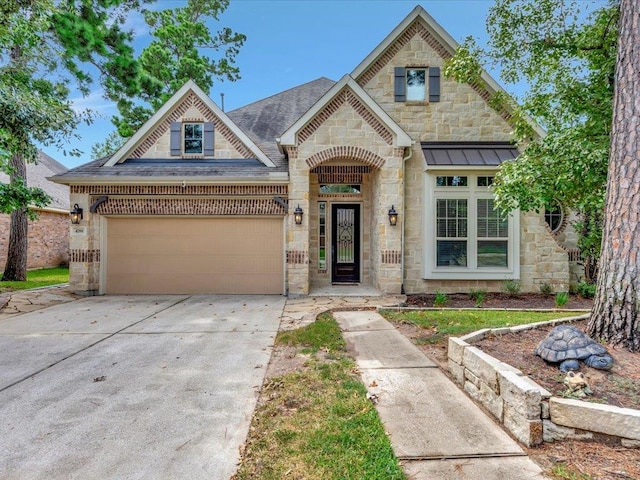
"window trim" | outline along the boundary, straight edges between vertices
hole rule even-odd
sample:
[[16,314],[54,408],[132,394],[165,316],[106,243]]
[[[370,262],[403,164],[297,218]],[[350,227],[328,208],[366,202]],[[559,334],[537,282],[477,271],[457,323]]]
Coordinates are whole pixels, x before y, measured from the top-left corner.
[[[477,267],[477,199],[484,198],[495,198],[487,187],[477,187],[477,176],[490,176],[495,173],[495,169],[470,170],[450,168],[446,170],[441,169],[425,171],[423,178],[425,197],[423,201],[425,207],[423,213],[423,279],[459,280],[518,280],[520,276],[520,213],[518,209],[509,215],[507,259],[507,267]],[[462,199],[468,199],[467,251],[467,267],[437,267],[437,258],[436,199]],[[468,176],[467,187],[436,187],[436,176]]]
[[[184,155],[192,155],[203,156],[205,148],[204,147],[204,122],[194,121],[183,121],[182,126],[181,135],[182,151]],[[201,147],[199,152],[187,152],[187,148],[186,144],[187,140],[187,134],[186,130],[188,125],[200,125],[200,147]],[[193,140],[193,138],[189,140]]]

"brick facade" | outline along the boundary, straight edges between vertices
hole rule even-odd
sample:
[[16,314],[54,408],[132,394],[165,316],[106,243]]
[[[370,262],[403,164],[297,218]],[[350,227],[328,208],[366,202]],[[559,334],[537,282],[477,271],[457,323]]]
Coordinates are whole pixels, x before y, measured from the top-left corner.
[[[28,258],[27,269],[33,269],[65,265],[69,264],[69,215],[65,212],[40,211],[38,220],[29,221],[28,232]],[[10,229],[10,215],[0,214],[0,269],[4,269],[6,263]]]

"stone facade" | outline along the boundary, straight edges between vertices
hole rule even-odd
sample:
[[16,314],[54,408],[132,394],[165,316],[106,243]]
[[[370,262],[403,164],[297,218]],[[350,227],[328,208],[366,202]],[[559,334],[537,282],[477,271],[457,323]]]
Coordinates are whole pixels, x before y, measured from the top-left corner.
[[[28,232],[28,258],[27,269],[33,269],[61,266],[69,264],[69,216],[68,212],[40,210],[38,219],[34,221],[29,221]],[[4,269],[6,263],[10,229],[10,215],[2,214],[0,218],[0,269]]]

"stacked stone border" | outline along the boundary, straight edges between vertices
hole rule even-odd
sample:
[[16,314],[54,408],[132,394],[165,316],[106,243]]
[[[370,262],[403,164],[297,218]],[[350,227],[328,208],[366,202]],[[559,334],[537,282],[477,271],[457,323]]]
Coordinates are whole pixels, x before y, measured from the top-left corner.
[[567,439],[596,440],[606,437],[608,441],[615,441],[622,446],[640,448],[640,410],[612,406],[556,397],[517,369],[487,354],[471,344],[491,335],[498,335],[580,320],[588,318],[588,314],[544,322],[517,326],[509,328],[483,329],[459,338],[450,337],[448,348],[448,368],[456,383],[468,393],[474,400],[482,405],[520,441],[528,446]]

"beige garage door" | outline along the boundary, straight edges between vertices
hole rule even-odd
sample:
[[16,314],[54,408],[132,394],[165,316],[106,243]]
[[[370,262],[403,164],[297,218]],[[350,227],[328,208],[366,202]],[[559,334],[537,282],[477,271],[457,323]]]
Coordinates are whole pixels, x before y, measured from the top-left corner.
[[135,294],[283,294],[283,236],[282,219],[270,218],[108,218],[107,224],[106,269],[106,293]]

